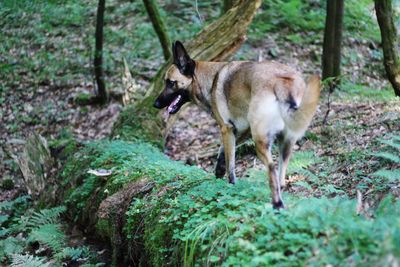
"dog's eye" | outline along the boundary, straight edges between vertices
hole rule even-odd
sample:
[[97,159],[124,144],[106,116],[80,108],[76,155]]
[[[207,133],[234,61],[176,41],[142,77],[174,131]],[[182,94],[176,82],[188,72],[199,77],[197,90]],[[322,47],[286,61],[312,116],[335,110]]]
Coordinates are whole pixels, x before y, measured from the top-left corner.
[[172,81],[168,79],[167,78],[166,83],[167,87],[174,87],[176,85],[176,81]]

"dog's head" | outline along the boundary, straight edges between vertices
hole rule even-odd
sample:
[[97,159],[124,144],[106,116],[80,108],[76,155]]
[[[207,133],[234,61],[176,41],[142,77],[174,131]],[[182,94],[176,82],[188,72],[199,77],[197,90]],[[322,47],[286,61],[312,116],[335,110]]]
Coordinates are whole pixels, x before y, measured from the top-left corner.
[[165,85],[164,89],[154,102],[154,107],[161,109],[168,106],[167,110],[170,114],[174,114],[179,111],[183,104],[190,101],[190,88],[193,80],[195,67],[195,61],[191,59],[181,42],[177,41],[172,45],[173,59],[173,64],[170,66],[165,75]]

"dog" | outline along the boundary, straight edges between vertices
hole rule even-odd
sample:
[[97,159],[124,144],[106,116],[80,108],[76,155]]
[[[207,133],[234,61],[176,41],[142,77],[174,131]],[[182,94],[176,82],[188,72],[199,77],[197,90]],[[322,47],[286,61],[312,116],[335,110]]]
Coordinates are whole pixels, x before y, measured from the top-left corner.
[[[267,168],[273,208],[278,209],[284,208],[281,192],[281,187],[285,187],[285,176],[294,143],[302,137],[310,123],[318,105],[320,90],[320,80],[317,75],[311,76],[306,84],[300,73],[288,66],[273,61],[259,62],[238,61],[230,62],[214,62],[196,61],[191,58],[180,41],[176,41],[172,46],[173,58],[173,63],[167,70],[165,76],[165,87],[154,103],[154,107],[161,109],[167,107],[168,114],[176,114],[184,104],[191,100],[213,114],[221,130],[222,144],[219,150],[215,172],[216,177],[221,178],[225,175],[227,168],[229,181],[232,185],[236,182],[235,169],[235,150],[236,144],[241,142],[251,135],[254,141],[257,155]],[[275,139],[279,146],[279,165],[277,169],[272,157],[271,147]]]

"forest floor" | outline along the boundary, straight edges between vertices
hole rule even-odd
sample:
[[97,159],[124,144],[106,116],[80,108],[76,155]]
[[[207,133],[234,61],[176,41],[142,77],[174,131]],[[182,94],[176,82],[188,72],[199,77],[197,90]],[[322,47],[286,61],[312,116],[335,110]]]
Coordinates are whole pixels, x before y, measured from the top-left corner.
[[[31,10],[24,10],[20,7],[15,10],[6,5],[0,12],[6,19],[0,22],[7,42],[0,42],[0,140],[0,201],[10,200],[23,193],[22,175],[11,155],[20,153],[26,138],[34,131],[44,136],[49,142],[70,135],[82,142],[105,138],[110,134],[112,126],[124,105],[114,100],[106,106],[79,105],[76,100],[95,92],[91,68],[94,27],[85,27],[81,25],[93,25],[95,14],[94,1],[87,1],[93,8],[83,7],[79,0],[54,9],[53,5],[31,6]],[[350,31],[344,34],[343,51],[343,84],[330,96],[323,91],[318,111],[305,138],[298,142],[291,164],[303,166],[308,172],[289,174],[289,192],[314,196],[343,194],[354,197],[360,190],[365,198],[373,202],[390,192],[400,197],[399,183],[382,183],[382,180],[372,178],[371,174],[383,167],[373,154],[384,148],[379,139],[388,139],[392,135],[400,135],[400,100],[395,98],[385,78],[380,47],[376,37],[367,38],[358,32]],[[105,36],[110,38],[105,56],[108,87],[115,91],[123,90],[121,79],[123,72],[122,60],[126,58],[134,77],[143,87],[147,86],[163,60],[156,38],[140,4],[110,1],[110,29]],[[280,21],[265,8],[257,15],[249,33],[249,39],[232,60],[275,60],[293,66],[307,74],[321,73],[322,22],[316,26],[308,25],[311,29],[295,29],[287,17],[287,21]],[[220,139],[218,127],[210,115],[191,104],[178,114],[179,118],[171,130],[167,140],[165,152],[170,158],[213,172]],[[249,143],[237,156],[236,169],[239,179],[246,179],[246,170],[250,168],[265,169],[255,155]],[[202,26],[198,21],[180,33],[174,28],[173,38],[187,38]],[[197,15],[190,3],[185,3],[183,20],[195,20]],[[218,1],[210,1],[210,7],[203,8],[204,19],[217,16],[215,11],[207,13],[207,8],[215,10]],[[180,12],[172,4],[162,6],[168,12]],[[262,26],[266,17],[278,20],[267,27]],[[328,98],[330,98],[329,116],[326,125],[322,121],[328,109]],[[12,180],[15,186],[11,188],[3,186],[5,180]],[[34,13],[39,9],[49,14],[41,18]],[[69,11],[71,16],[60,23],[57,17],[63,18]],[[394,168],[394,164],[386,163],[385,168]],[[178,20],[175,25],[182,25]],[[377,31],[376,26],[370,30]]]
[[[3,180],[11,178],[19,184],[21,176],[15,163],[10,157],[11,154],[18,154],[27,136],[34,131],[51,140],[71,134],[80,141],[100,139],[109,135],[113,124],[122,108],[122,104],[115,101],[106,106],[78,105],[75,99],[94,92],[93,77],[90,73],[90,58],[86,58],[90,53],[84,45],[91,47],[93,42],[89,40],[93,29],[88,30],[82,29],[76,30],[77,22],[65,21],[62,29],[57,24],[51,26],[58,29],[57,33],[48,32],[49,40],[40,40],[33,44],[29,44],[34,33],[26,29],[22,29],[20,24],[29,23],[29,14],[22,15],[19,24],[5,21],[10,26],[5,32],[10,44],[4,46],[9,55],[1,58],[5,74],[2,80],[2,94],[0,98],[1,111],[0,116],[3,126],[0,130],[0,171]],[[310,130],[315,135],[314,141],[307,141],[295,149],[313,151],[318,158],[328,154],[334,162],[335,157],[359,149],[369,149],[368,144],[377,137],[381,137],[388,132],[395,132],[399,130],[398,125],[390,126],[390,121],[398,119],[398,103],[392,95],[385,79],[378,45],[373,38],[358,38],[352,34],[345,33],[343,51],[343,84],[332,97],[331,109],[327,125],[322,125],[322,120],[327,109],[327,92],[323,93],[319,109]],[[233,59],[238,60],[276,60],[294,67],[307,74],[320,73],[321,66],[320,61],[322,41],[322,32],[306,32],[285,28],[278,33],[259,33],[260,22],[269,12],[258,14],[250,31],[249,43],[245,44]],[[174,159],[197,165],[209,171],[213,169],[219,142],[219,131],[214,120],[209,115],[195,107],[189,107],[179,114],[179,119],[169,135],[165,153]],[[134,77],[142,86],[146,86],[162,60],[161,56],[154,60],[136,59]],[[262,166],[253,154],[238,155],[237,170],[239,176],[243,175],[248,166]],[[342,170],[343,166],[336,165],[338,169],[330,168],[331,173],[336,173],[337,179],[332,180],[335,186],[340,186],[344,177],[353,176],[352,172]],[[111,90],[121,90],[121,73],[109,72]],[[64,28],[75,29],[66,37],[73,43],[68,47],[65,42],[56,43],[60,36],[65,36]],[[63,69],[54,62],[62,56],[71,57],[70,61],[64,60],[60,64],[71,68],[78,64],[83,64],[75,69]],[[358,167],[355,162],[344,168],[356,168],[361,172],[370,173],[369,163]],[[334,139],[327,139],[322,136],[322,132],[334,132],[340,134]],[[21,38],[22,50],[13,45],[16,31]],[[17,190],[2,192],[0,200],[12,197]],[[94,9],[86,10],[89,22],[93,20]],[[82,11],[74,6],[67,7],[78,16]],[[148,23],[145,18],[140,18],[143,23]],[[122,27],[116,21],[114,27]],[[79,57],[75,59],[73,53],[78,53]],[[51,61],[45,67],[46,58]],[[54,18],[50,17],[49,21],[52,25]],[[118,6],[115,1],[111,6]],[[53,71],[46,67],[54,67]],[[140,9],[136,4],[133,8]],[[41,26],[38,31],[44,31]],[[31,56],[31,63],[27,57]],[[111,67],[118,63],[113,62]]]

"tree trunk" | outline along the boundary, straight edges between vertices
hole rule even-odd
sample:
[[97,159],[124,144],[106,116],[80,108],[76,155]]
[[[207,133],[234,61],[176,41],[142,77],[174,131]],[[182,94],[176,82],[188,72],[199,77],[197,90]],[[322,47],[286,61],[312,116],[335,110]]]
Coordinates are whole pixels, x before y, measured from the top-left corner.
[[237,0],[223,0],[222,4],[221,15],[223,15],[225,13],[234,6],[238,4],[240,2]]
[[330,84],[331,91],[339,82],[340,76],[341,49],[342,35],[343,18],[344,4],[344,0],[327,0],[327,14],[326,18],[325,27],[323,47],[322,63],[323,69],[323,79],[334,78],[333,83]]
[[105,0],[99,0],[98,4],[97,15],[96,29],[95,38],[96,42],[95,47],[94,64],[94,68],[97,85],[97,97],[99,102],[103,104],[107,102],[109,97],[106,88],[104,80],[104,74],[102,62],[103,60],[102,56],[103,42],[103,34],[104,18],[105,4]]
[[381,35],[384,58],[384,63],[386,72],[389,80],[393,88],[396,95],[400,97],[400,62],[398,53],[397,48],[398,43],[397,40],[397,33],[395,25],[393,19],[394,14],[393,12],[391,0],[375,0],[375,4],[376,14],[380,29]]
[[[191,41],[185,42],[185,45],[191,57],[197,60],[214,61],[221,61],[226,59],[236,51],[246,39],[246,35],[247,29],[253,18],[256,11],[261,4],[261,0],[239,0],[238,5],[232,8],[225,14],[198,33]],[[114,126],[112,136],[115,138],[120,138],[128,140],[135,140],[140,139],[151,143],[159,147],[163,147],[165,134],[165,123],[161,116],[163,112],[153,108],[153,102],[163,88],[164,84],[163,78],[167,67],[172,63],[168,60],[159,70],[152,83],[147,90],[146,95],[143,100],[136,105],[128,107],[122,113]]]
[[164,22],[159,12],[159,10],[157,4],[155,0],[143,0],[146,9],[153,26],[156,33],[159,39],[160,43],[162,47],[165,60],[168,60],[171,56],[171,42],[167,32],[166,29]]

